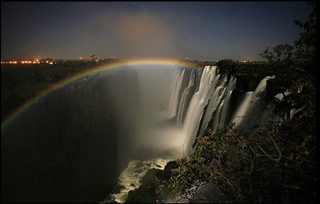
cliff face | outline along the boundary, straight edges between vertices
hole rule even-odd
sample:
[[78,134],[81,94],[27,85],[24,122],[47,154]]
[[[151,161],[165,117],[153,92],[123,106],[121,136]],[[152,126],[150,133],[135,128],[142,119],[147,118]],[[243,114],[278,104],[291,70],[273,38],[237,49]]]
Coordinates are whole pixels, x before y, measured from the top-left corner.
[[2,191],[2,201],[9,202],[89,202],[101,200],[114,184],[127,161],[127,155],[130,155],[130,150],[126,144],[131,142],[126,137],[135,134],[135,126],[132,122],[136,114],[135,108],[138,104],[139,90],[136,70],[126,67],[118,69],[88,77],[82,78],[60,89],[37,101],[28,109],[2,130],[1,145],[2,177],[1,181]]

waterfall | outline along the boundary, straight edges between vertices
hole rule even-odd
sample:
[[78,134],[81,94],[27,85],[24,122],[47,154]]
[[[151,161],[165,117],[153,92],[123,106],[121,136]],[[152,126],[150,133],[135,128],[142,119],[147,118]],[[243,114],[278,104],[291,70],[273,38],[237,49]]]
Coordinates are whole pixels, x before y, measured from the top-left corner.
[[215,111],[219,104],[225,91],[225,87],[223,90],[223,85],[219,85],[215,90],[214,93],[211,98],[204,116],[203,117],[203,121],[200,130],[200,134],[203,134],[206,128],[212,117],[213,112]]
[[186,101],[190,93],[190,89],[194,86],[195,74],[195,70],[192,70],[190,75],[189,82],[188,86],[187,87],[183,92],[181,98],[179,106],[178,115],[178,120],[177,118],[178,125],[181,125],[183,122],[184,112],[186,104]]
[[[221,113],[221,118],[219,122],[218,128],[222,128],[225,124],[226,126],[226,120],[228,113],[230,101],[231,96],[234,88],[235,88],[236,82],[236,78],[232,77],[231,78],[228,85],[226,92],[227,94],[224,103]],[[215,128],[214,131],[216,130]]]
[[241,104],[238,110],[234,115],[232,119],[232,123],[234,123],[234,128],[243,129],[249,129],[252,125],[252,123],[257,122],[257,112],[259,111],[257,106],[257,102],[260,98],[261,95],[265,93],[267,80],[275,78],[275,76],[268,76],[263,79],[260,82],[256,88],[254,92],[247,92],[242,103]]
[[218,127],[221,128],[226,124],[226,118],[228,113],[230,100],[231,96],[233,91],[231,90],[230,90],[227,95],[225,100],[223,106],[221,113],[221,116]]
[[[218,129],[230,124],[233,123],[235,128],[241,129],[255,127],[257,118],[254,114],[263,115],[263,111],[259,109],[258,105],[257,105],[261,95],[266,91],[266,86],[267,80],[275,78],[268,76],[262,79],[254,91],[250,91],[245,93],[242,101],[234,113],[230,113],[231,97],[237,81],[236,77],[230,75],[229,80],[227,73],[223,76],[220,75],[216,66],[204,66],[201,76],[200,81],[196,81],[196,69],[190,71],[190,75],[188,75],[188,80],[184,80],[184,78],[188,72],[184,68],[176,70],[173,74],[173,80],[171,93],[168,110],[168,118],[170,119],[176,117],[177,119],[176,124],[177,128],[181,129],[181,132],[184,137],[181,141],[182,145],[182,152],[187,153],[192,150],[192,146],[198,133],[201,135],[205,132],[211,120],[212,121],[211,128],[213,133]],[[193,92],[190,90],[198,85],[198,89]],[[191,100],[187,98],[192,95]],[[231,119],[228,118],[231,114]],[[264,115],[261,119],[265,118]]]
[[[223,75],[219,74],[216,66],[205,66],[202,70],[181,68],[175,69],[172,73],[172,81],[168,106],[166,118],[171,119],[176,118],[176,122],[170,120],[169,126],[161,126],[157,129],[153,128],[148,132],[141,135],[148,135],[148,137],[143,137],[144,147],[158,148],[161,150],[174,150],[175,159],[191,152],[194,148],[194,142],[198,133],[201,137],[206,130],[211,122],[210,128],[212,129],[212,135],[217,130],[231,123],[235,123],[235,129],[251,128],[254,124],[254,119],[253,114],[258,114],[262,120],[270,117],[270,112],[264,111],[260,112],[257,103],[261,96],[266,90],[266,81],[274,77],[266,77],[262,79],[254,91],[250,91],[245,93],[239,106],[234,112],[230,112],[230,108],[235,87],[237,82],[237,78],[233,76]],[[134,165],[134,161],[130,162],[127,169],[119,176],[119,183],[125,187],[117,194],[112,194],[116,201],[123,202],[126,200],[129,191],[139,187],[142,176],[147,171],[141,171],[141,173],[137,174],[139,168],[148,169],[147,163],[140,166]],[[200,81],[198,77],[201,73]],[[152,159],[147,161],[153,161]]]
[[246,92],[243,100],[241,104],[234,115],[232,119],[232,123],[234,123],[234,128],[237,128],[242,121],[249,109],[251,104],[251,101],[253,93],[252,91],[247,91],[249,92]]
[[[218,129],[230,124],[229,123],[230,107],[232,93],[236,86],[237,79],[232,75],[229,80],[227,75],[221,77],[217,70],[216,66],[205,66],[202,73],[201,78],[197,92],[194,93],[189,104],[184,122],[183,121],[182,116],[184,112],[186,104],[186,95],[189,94],[190,87],[194,86],[194,77],[193,72],[191,73],[188,86],[183,90],[180,102],[178,108],[178,125],[182,124],[182,130],[185,136],[185,139],[183,145],[183,150],[186,154],[191,150],[198,130],[200,135],[204,133],[210,121],[212,120],[211,128],[213,133]],[[246,92],[240,105],[236,110],[231,119],[230,123],[234,123],[234,127],[239,129],[250,128],[255,125],[256,116],[252,114],[263,115],[257,106],[257,102],[262,94],[266,91],[266,86],[267,80],[275,78],[273,76],[268,76],[262,79],[254,91]],[[176,90],[173,90],[174,93],[178,94]],[[178,78],[181,80],[181,74]],[[175,84],[179,84],[179,80],[178,82]]]
[[222,110],[224,104],[224,100],[222,100],[214,116],[213,122],[212,129],[215,130],[219,127],[219,123]]
[[[183,152],[188,153],[191,149],[197,133],[203,134],[207,127],[209,122],[213,117],[213,123],[212,127],[214,131],[218,128],[222,127],[228,122],[227,119],[229,112],[230,99],[236,84],[236,77],[231,76],[229,80],[227,75],[222,76],[218,73],[217,66],[205,66],[202,72],[198,90],[193,95],[185,114],[185,107],[188,105],[186,101],[188,93],[190,95],[190,90],[195,84],[195,72],[191,71],[188,85],[182,92],[180,102],[177,108],[177,123],[179,127],[181,124],[182,131],[185,136],[183,146]],[[171,96],[169,106],[171,109],[175,104],[178,98],[174,94],[178,95],[181,88],[181,82],[183,79],[183,70],[180,75],[179,72],[176,77],[178,80],[174,85]],[[185,118],[182,117],[186,114]]]
[[[205,66],[203,70],[179,68],[174,70],[172,74],[172,81],[167,115],[166,119],[172,119],[176,117],[176,123],[170,120],[169,126],[162,126],[157,129],[153,128],[147,133],[148,137],[143,138],[145,147],[150,146],[164,150],[174,150],[176,158],[175,159],[191,152],[194,148],[194,142],[198,133],[201,137],[211,122],[210,128],[212,129],[212,135],[217,129],[222,128],[230,123],[235,123],[235,128],[241,129],[249,127],[250,129],[254,124],[253,113],[259,115],[260,119],[264,120],[270,117],[271,113],[270,111],[259,110],[257,103],[260,97],[266,90],[266,81],[274,77],[264,77],[254,91],[250,91],[245,93],[242,101],[234,113],[230,112],[230,108],[232,95],[236,86],[237,79],[233,76],[224,75],[220,75],[216,66]],[[126,200],[129,191],[139,187],[142,176],[146,173],[138,168],[149,169],[148,164],[134,165],[136,161],[131,161],[126,169],[119,178],[119,183],[125,187],[117,194],[113,194],[113,198],[120,203]],[[198,77],[201,73],[200,81]]]
[[171,94],[170,99],[168,110],[168,118],[170,119],[174,117],[175,117],[177,111],[177,107],[179,99],[180,98],[178,98],[182,83],[185,71],[183,68],[182,72],[179,70],[175,70],[174,72],[173,79],[174,81]]
[[208,100],[207,97],[209,88],[210,89],[211,85],[216,73],[216,66],[205,66],[205,67],[202,73],[198,91],[194,94],[191,100],[187,113],[183,126],[183,131],[185,135],[185,142],[183,143],[184,147],[184,152],[189,152],[190,150],[190,146],[192,145],[195,138],[195,135],[198,129],[198,127],[204,111],[204,108],[207,104]]
[[[229,100],[236,83],[236,79],[233,77],[231,77],[227,86],[228,87],[225,87],[227,83],[226,82],[226,76],[225,76],[222,81],[221,85],[216,88],[212,96],[205,114],[203,118],[203,121],[200,130],[200,134],[203,134],[207,127],[212,117],[213,112],[216,110],[220,103],[226,104],[222,110],[222,105],[220,109],[220,110],[216,112],[217,114],[215,115],[216,119],[217,126],[215,125],[212,126],[213,130],[225,124],[227,113],[228,115]],[[227,94],[227,97],[224,102],[220,101],[225,97],[225,94]],[[222,119],[219,118],[222,117]]]
[[274,76],[266,76],[266,77],[262,79],[256,88],[254,92],[254,96],[257,97],[259,97],[260,94],[265,92],[266,88],[266,84],[269,79],[273,79],[276,77]]
[[[224,95],[226,88],[225,89],[226,79],[226,75],[222,80],[222,82],[214,91],[207,107],[207,109],[204,115],[202,124],[200,128],[200,134],[204,134],[203,133],[205,130],[212,117],[213,112],[215,111],[222,99]],[[219,80],[220,76],[219,74],[216,79]],[[215,88],[215,86],[212,86],[212,88]]]

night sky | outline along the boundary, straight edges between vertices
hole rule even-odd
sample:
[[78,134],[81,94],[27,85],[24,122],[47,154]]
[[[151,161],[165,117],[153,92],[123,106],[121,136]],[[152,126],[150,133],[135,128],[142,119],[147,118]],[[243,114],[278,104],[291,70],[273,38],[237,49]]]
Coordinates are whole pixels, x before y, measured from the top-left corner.
[[295,41],[301,29],[293,24],[294,19],[305,20],[312,8],[304,2],[245,2],[205,2],[201,3],[191,2],[183,3],[121,2],[117,3],[103,2],[45,2],[41,3],[35,2],[1,2],[1,59],[41,58],[45,57],[60,58],[77,58],[81,57],[88,58],[92,53],[101,58],[117,57],[122,58],[166,57],[175,58],[187,58],[202,60],[215,60],[225,58],[231,58],[237,60],[261,60],[258,54],[268,47],[282,43]]

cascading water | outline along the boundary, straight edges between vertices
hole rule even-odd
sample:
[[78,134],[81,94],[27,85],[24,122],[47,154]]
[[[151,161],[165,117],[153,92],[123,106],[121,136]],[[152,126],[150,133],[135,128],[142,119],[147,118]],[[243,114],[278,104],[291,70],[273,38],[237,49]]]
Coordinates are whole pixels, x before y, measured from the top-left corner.
[[222,128],[225,125],[227,125],[227,117],[230,104],[230,99],[236,84],[236,78],[232,77],[231,77],[227,87],[224,89],[223,94],[221,97],[224,97],[223,101],[221,102],[217,111],[214,118],[213,124],[211,127],[213,131],[212,133],[214,133],[218,128]]
[[247,113],[250,107],[253,94],[253,92],[251,91],[247,91],[249,92],[246,92],[242,102],[238,109],[234,115],[232,119],[232,123],[234,123],[234,128],[237,128],[241,122],[242,122],[244,117],[246,117],[246,113]]
[[[176,148],[178,158],[191,150],[190,144],[192,144],[195,137],[204,111],[204,107],[208,104],[209,98],[213,96],[212,93],[218,83],[220,75],[216,76],[217,68],[214,66],[206,66],[203,70],[199,84],[199,88],[192,94],[191,89],[195,87],[197,82],[196,77],[196,70],[189,70],[190,74],[188,84],[184,88],[182,82],[186,72],[186,69],[181,68],[177,69],[173,72],[173,80],[171,93],[168,105],[167,119],[170,119],[177,116],[176,124],[171,127],[162,127],[162,129],[166,129],[171,131],[159,131],[156,129],[152,129],[152,131],[148,132],[148,135],[159,135],[151,137],[149,141],[147,137],[144,142],[144,146],[155,144],[160,149],[162,141],[166,141],[166,145],[163,145],[163,149],[170,147]],[[114,200],[124,202],[127,196],[128,189],[132,190],[140,186],[139,181],[135,181],[135,186],[121,184],[125,187],[117,194],[113,195]],[[139,180],[143,176],[134,175],[136,171],[132,170],[132,166],[127,168],[119,179],[120,183],[130,183],[133,177]],[[188,96],[193,94],[189,104],[187,100]],[[222,84],[225,86],[226,78],[224,76]],[[178,97],[180,95],[181,96],[180,103]],[[184,121],[183,120],[183,115],[186,115]],[[157,139],[161,137],[161,141]],[[140,173],[144,174],[145,172]]]
[[224,99],[223,99],[220,104],[215,114],[214,115],[212,128],[214,131],[219,127],[219,123],[222,111],[224,104]]
[[230,81],[226,90],[227,95],[226,96],[224,103],[223,110],[222,108],[221,118],[219,122],[219,128],[222,128],[226,123],[226,118],[228,113],[230,101],[231,96],[234,88],[235,88],[236,83],[236,79],[237,78],[231,77]]
[[184,111],[187,104],[186,103],[187,98],[191,92],[190,93],[190,89],[194,86],[195,76],[195,70],[192,70],[190,76],[188,87],[184,90],[181,98],[179,106],[178,117],[177,122],[178,120],[178,125],[181,125],[183,123]]
[[[178,71],[180,70],[175,70],[175,75],[174,76],[176,80],[173,80],[176,82],[173,84],[173,88],[171,94],[168,110],[168,117],[169,119],[174,117],[176,115],[179,98],[178,98],[182,83],[183,78],[184,76],[185,70],[184,70],[181,72]],[[176,73],[177,71],[178,73],[177,75]]]
[[257,105],[257,103],[261,96],[265,93],[266,89],[267,80],[272,79],[276,76],[268,76],[263,79],[260,82],[256,88],[254,92],[247,92],[245,97],[238,110],[234,115],[232,121],[233,124],[234,122],[234,128],[237,128],[242,130],[249,129],[253,126],[253,124],[258,122],[260,116],[259,112],[263,112],[263,110],[261,111]]
[[119,193],[110,195],[114,198],[115,202],[121,203],[125,202],[129,191],[136,189],[140,185],[140,181],[149,169],[155,168],[156,169],[164,169],[165,165],[167,164],[167,160],[159,159],[155,159],[146,161],[133,160],[128,163],[128,167],[123,171],[119,177],[119,184],[124,187]]
[[[207,109],[203,118],[203,121],[200,130],[200,134],[203,134],[206,128],[212,117],[213,112],[215,111],[219,104],[220,103],[225,91],[224,85],[221,85],[217,87],[214,92],[207,107]],[[219,78],[218,76],[217,78]]]
[[[235,128],[240,128],[245,124],[252,124],[252,118],[244,119],[247,116],[256,112],[256,104],[260,96],[266,90],[266,81],[274,77],[267,77],[262,79],[254,92],[250,91],[245,93],[242,102],[239,107],[234,111],[235,113],[230,112],[231,98],[236,85],[237,79],[233,76],[224,75],[220,75],[216,66],[204,66],[202,73],[198,70],[194,69],[189,70],[185,68],[176,68],[171,74],[171,87],[167,111],[164,117],[168,120],[175,118],[177,119],[171,122],[166,126],[162,126],[158,129],[152,128],[149,132],[140,134],[148,135],[153,137],[143,139],[145,146],[151,146],[159,148],[163,150],[168,149],[174,150],[176,156],[170,159],[177,159],[183,155],[188,154],[193,150],[193,145],[198,132],[201,136],[205,131],[212,120],[211,128],[213,133],[218,129],[235,122]],[[135,167],[132,162],[140,162],[136,160],[130,162],[128,167],[121,175],[119,182],[125,187],[117,194],[113,194],[114,200],[121,202],[126,200],[128,191],[137,188],[140,184],[140,180],[147,171],[136,171]],[[269,113],[261,113],[261,118],[265,118],[269,117]],[[147,160],[156,164],[159,158]],[[141,160],[142,166],[138,167],[148,169]],[[201,73],[201,77],[198,82],[197,78],[198,73]],[[169,160],[162,160],[163,165]]]
[[210,67],[211,66],[206,66],[203,71],[200,82],[199,86],[199,90],[195,93],[191,100],[183,127],[182,131],[185,136],[183,151],[187,154],[190,150],[192,145],[195,138],[195,135],[198,129],[199,124],[204,111],[204,108],[207,104],[208,100],[207,95],[208,97],[208,92],[212,84],[213,80],[216,75],[216,66]]
[[[269,114],[264,114],[262,110],[258,110],[257,101],[259,101],[261,95],[265,92],[267,80],[275,78],[274,76],[270,77],[268,76],[261,80],[254,92],[246,92],[243,101],[237,109],[234,114],[229,111],[233,90],[235,90],[237,79],[231,75],[229,81],[227,75],[221,77],[216,66],[206,66],[203,70],[198,90],[194,93],[189,104],[186,103],[186,96],[189,92],[190,88],[194,85],[194,76],[192,71],[187,88],[181,88],[181,83],[184,72],[180,70],[180,72],[176,73],[176,77],[178,80],[175,84],[175,88],[172,93],[178,94],[177,89],[181,89],[182,93],[180,101],[177,108],[177,113],[178,118],[177,122],[178,126],[181,125],[181,129],[184,139],[182,151],[184,155],[191,151],[197,132],[202,135],[208,126],[209,122],[212,120],[211,128],[213,133],[218,129],[233,122],[235,128],[243,129],[245,126],[252,127],[257,117],[250,117],[254,114],[261,115],[260,119],[265,120]],[[184,114],[186,115],[184,121],[181,116]],[[189,108],[184,112],[186,104]],[[230,115],[232,115],[231,120],[229,122]],[[176,97],[172,96],[171,99]]]
[[230,98],[232,94],[233,91],[231,91],[233,90],[229,91],[224,101],[223,107],[221,112],[221,116],[218,127],[221,128],[225,125],[226,121],[226,115],[227,117],[230,102]]

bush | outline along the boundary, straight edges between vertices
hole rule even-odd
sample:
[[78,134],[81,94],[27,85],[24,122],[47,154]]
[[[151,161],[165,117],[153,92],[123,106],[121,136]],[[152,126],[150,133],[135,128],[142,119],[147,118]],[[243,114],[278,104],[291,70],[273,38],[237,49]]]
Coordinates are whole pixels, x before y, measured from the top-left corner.
[[[198,145],[193,153],[178,160],[178,168],[172,170],[172,176],[169,181],[164,184],[165,188],[170,189],[172,197],[182,195],[190,199],[192,195],[188,194],[188,190],[199,183],[214,183],[219,186],[223,194],[228,196],[230,202],[315,202],[316,196],[315,181],[316,183],[315,166],[315,138],[313,134],[314,123],[306,124],[314,117],[308,114],[302,114],[298,117],[279,125],[273,125],[261,127],[257,132],[249,135],[245,135],[230,128],[223,128],[210,137],[210,129],[204,136],[196,138]],[[300,123],[299,120],[306,121],[306,123]]]

